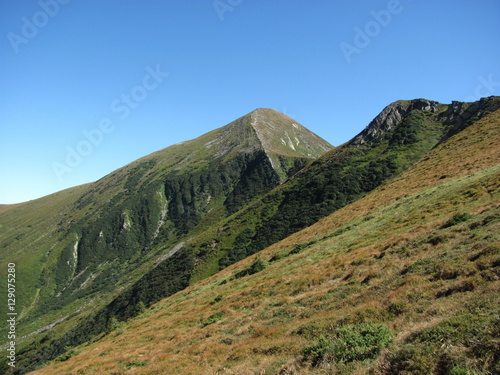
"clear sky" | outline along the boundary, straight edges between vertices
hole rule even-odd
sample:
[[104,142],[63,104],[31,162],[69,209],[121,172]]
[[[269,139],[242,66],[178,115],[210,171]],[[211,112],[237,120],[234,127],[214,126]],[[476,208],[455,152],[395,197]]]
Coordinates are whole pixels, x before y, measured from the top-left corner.
[[178,142],[191,139],[229,122],[259,107],[272,108],[287,114],[334,145],[339,145],[356,135],[388,104],[399,99],[427,98],[445,103],[455,100],[472,101],[483,96],[500,95],[500,0],[381,0],[363,1],[341,0],[98,0],[2,0],[0,6],[0,203],[15,203],[40,197],[66,188],[95,180],[140,157]]

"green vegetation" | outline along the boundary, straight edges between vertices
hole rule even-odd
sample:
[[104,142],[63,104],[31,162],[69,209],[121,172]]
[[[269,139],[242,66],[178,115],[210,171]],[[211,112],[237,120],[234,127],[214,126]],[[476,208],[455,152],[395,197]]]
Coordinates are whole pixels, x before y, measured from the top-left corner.
[[208,317],[208,318],[202,321],[202,327],[206,327],[207,326],[215,323],[219,321],[223,318],[224,314],[223,312],[216,312]]
[[56,358],[55,359],[56,362],[61,362],[66,361],[73,357],[73,356],[77,355],[82,351],[80,350],[75,348],[71,348],[63,354],[59,356]]
[[374,359],[379,355],[381,351],[392,343],[393,339],[391,330],[383,324],[367,323],[356,325],[349,325],[335,329],[334,333],[331,337],[321,336],[317,342],[304,348],[304,356],[311,361],[313,366],[319,366],[331,362],[337,363],[357,361],[361,361],[369,359]]
[[267,262],[258,257],[248,266],[248,267],[238,272],[234,275],[234,278],[240,278],[258,273],[265,269],[267,266]]
[[492,300],[478,299],[482,315],[477,315],[478,304],[472,305],[453,316],[441,322],[413,333],[403,343],[398,349],[387,357],[387,367],[386,374],[399,374],[403,373],[422,374],[436,373],[449,374],[467,373],[472,374],[497,373],[500,369],[499,363],[500,353],[498,345],[498,339],[500,332],[499,325],[499,315],[490,313],[498,308],[491,306]]
[[125,370],[127,370],[131,369],[135,367],[143,367],[147,365],[147,362],[139,360],[134,360],[127,362],[125,365]]
[[458,224],[464,222],[468,221],[471,217],[472,216],[468,213],[457,213],[449,220],[443,225],[443,228],[447,228]]

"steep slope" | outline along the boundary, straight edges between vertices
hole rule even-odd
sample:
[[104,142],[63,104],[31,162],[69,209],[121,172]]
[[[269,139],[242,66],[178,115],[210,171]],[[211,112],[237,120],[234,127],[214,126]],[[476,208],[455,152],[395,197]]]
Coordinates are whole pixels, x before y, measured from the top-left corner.
[[498,340],[500,269],[500,111],[496,111],[449,137],[416,164],[382,187],[304,230],[158,303],[130,322],[121,324],[101,340],[75,349],[49,366],[32,374],[91,374],[132,372],[136,374],[172,373],[185,374],[328,374],[467,374],[498,373],[500,360]]
[[[67,320],[75,321],[79,314],[86,314],[112,300],[120,291],[137,280],[157,264],[171,256],[204,229],[236,211],[253,199],[277,186],[299,169],[331,148],[329,144],[287,116],[270,109],[258,109],[227,125],[193,140],[174,145],[138,160],[93,183],[71,189],[29,202],[0,208],[0,264],[16,263],[18,267],[17,302],[16,308],[19,313],[18,336],[39,334],[57,325],[60,332],[65,330],[63,322]],[[1,305],[0,313],[4,313],[7,306]],[[5,277],[6,265],[0,272]],[[294,142],[282,141],[283,136]]]

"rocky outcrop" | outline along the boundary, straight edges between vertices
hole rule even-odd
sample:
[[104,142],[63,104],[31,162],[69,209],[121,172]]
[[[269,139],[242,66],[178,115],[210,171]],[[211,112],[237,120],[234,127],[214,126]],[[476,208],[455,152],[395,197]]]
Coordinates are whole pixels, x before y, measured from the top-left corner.
[[482,118],[487,114],[497,110],[500,106],[500,102],[497,97],[490,97],[486,98],[482,98],[478,101],[470,103],[465,102],[453,101],[443,113],[438,116],[438,119],[445,124],[454,124],[457,126],[462,126],[471,119],[475,117],[478,118]]
[[424,99],[417,99],[409,102],[401,101],[397,101],[392,103],[383,109],[381,113],[357,136],[351,141],[351,145],[360,145],[369,142],[397,126],[408,113],[417,110],[426,111],[434,113],[438,112],[440,104],[437,102]]
[[494,111],[500,108],[500,101],[498,97],[488,97],[472,103],[453,101],[448,106],[434,101],[423,99],[417,99],[409,101],[396,101],[385,107],[381,113],[375,117],[365,129],[350,142],[351,145],[356,146],[371,142],[400,124],[405,117],[410,113],[417,110],[436,114],[433,120],[447,126],[452,126],[443,140],[454,134],[462,130],[470,124],[472,120],[477,120]]

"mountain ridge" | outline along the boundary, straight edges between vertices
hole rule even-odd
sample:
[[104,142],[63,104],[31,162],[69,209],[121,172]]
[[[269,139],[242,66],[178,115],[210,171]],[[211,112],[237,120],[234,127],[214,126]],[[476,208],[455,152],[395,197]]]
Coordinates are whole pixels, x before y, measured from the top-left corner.
[[[334,147],[289,117],[275,110],[264,108],[259,108],[242,116],[228,124],[208,132],[191,140],[181,142],[155,152],[139,159],[131,164],[143,161],[147,161],[153,158],[166,159],[163,155],[168,149],[175,149],[176,152],[181,151],[188,146],[188,149],[183,152],[191,151],[189,147],[191,144],[198,143],[203,144],[203,148],[196,145],[195,149],[203,158],[202,149],[211,149],[221,144],[225,144],[224,148],[215,153],[214,158],[221,158],[237,149],[243,150],[243,152],[257,149],[259,145],[249,141],[253,139],[251,128],[255,133],[260,145],[265,152],[273,154],[281,153],[285,156],[315,158],[319,156],[324,152]],[[263,137],[264,133],[270,138],[274,138],[279,137],[281,131],[285,132],[287,127],[291,127],[294,123],[305,133],[311,136],[317,141],[317,145],[308,149],[309,154],[303,153],[295,150],[291,147],[272,148],[270,141]],[[274,122],[279,128],[265,125],[270,122],[266,117],[278,118],[280,123]],[[185,159],[193,157],[185,155]],[[262,131],[267,128],[267,132]]]
[[466,103],[457,101],[453,101],[448,105],[426,99],[400,100],[394,102],[385,107],[370,123],[363,131],[351,140],[352,144],[359,145],[377,138],[378,134],[382,134],[392,128],[399,122],[409,113],[416,110],[429,112],[437,114],[437,119],[448,125],[454,123],[455,127],[449,130],[450,134],[446,135],[447,138],[464,127],[475,116],[476,120],[500,108],[500,105],[496,97],[486,97],[472,103]]

